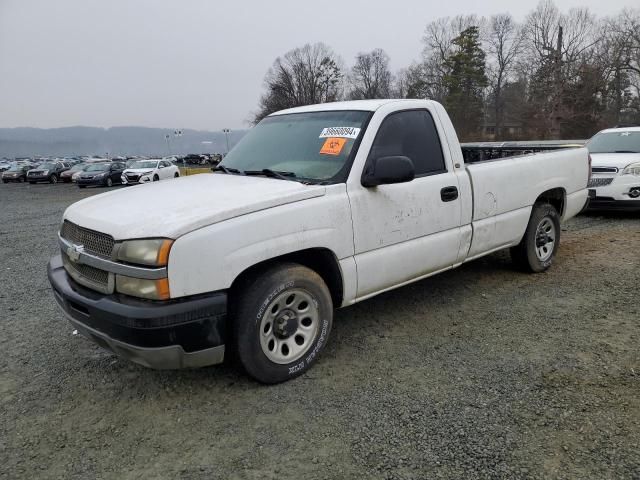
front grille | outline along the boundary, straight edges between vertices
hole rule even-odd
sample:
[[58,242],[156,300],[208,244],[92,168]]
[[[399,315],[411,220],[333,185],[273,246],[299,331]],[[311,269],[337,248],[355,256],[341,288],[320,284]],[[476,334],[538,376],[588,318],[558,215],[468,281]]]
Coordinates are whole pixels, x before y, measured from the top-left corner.
[[595,178],[591,178],[588,184],[588,188],[606,186],[612,183],[614,179],[615,178],[609,177],[602,178],[596,177]]
[[111,258],[114,246],[114,239],[109,235],[84,228],[66,220],[63,223],[60,233],[62,238],[74,244],[84,246],[84,250],[88,253],[100,256],[106,258]]
[[139,175],[134,175],[126,174],[127,181],[128,180],[137,181],[139,179]]
[[41,175],[42,172],[38,171],[32,171],[27,173],[29,174],[27,175],[32,176]]
[[616,173],[618,172],[618,168],[614,167],[592,167],[592,172],[595,173]]
[[75,263],[71,261],[67,255],[63,252],[62,255],[63,265],[68,274],[78,283],[94,290],[107,294],[113,293],[113,289],[112,282],[110,282],[109,272],[102,270],[96,268],[88,265]]

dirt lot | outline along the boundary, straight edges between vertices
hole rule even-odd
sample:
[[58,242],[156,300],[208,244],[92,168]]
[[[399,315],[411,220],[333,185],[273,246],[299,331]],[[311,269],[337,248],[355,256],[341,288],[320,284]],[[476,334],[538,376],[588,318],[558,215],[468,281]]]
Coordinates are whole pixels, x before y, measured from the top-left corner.
[[178,479],[467,478],[640,478],[640,215],[581,216],[566,225],[557,262],[547,274],[528,275],[515,272],[504,253],[492,255],[453,271],[380,296],[337,313],[331,340],[320,361],[308,374],[286,384],[269,387],[258,385],[229,365],[189,371],[157,372],[122,361],[76,335],[57,309],[46,279],[46,262],[56,251],[55,236],[64,207],[77,200],[104,190],[80,190],[68,185],[0,185],[0,308],[2,326],[0,372],[0,478],[165,478]]

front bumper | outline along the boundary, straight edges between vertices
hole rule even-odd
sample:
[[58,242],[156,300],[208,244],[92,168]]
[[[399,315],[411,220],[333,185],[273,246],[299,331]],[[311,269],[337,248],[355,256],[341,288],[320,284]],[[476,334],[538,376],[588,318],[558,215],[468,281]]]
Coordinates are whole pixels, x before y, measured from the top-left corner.
[[63,268],[60,255],[52,258],[48,266],[48,275],[56,301],[70,322],[79,332],[99,345],[131,361],[151,368],[162,369],[192,368],[220,363],[224,360],[226,323],[227,297],[225,291],[164,302],[143,301],[120,295],[105,295],[83,287],[74,282]]
[[151,177],[147,175],[138,177],[138,180],[129,178],[122,174],[121,179],[123,185],[135,185],[139,184],[152,182],[152,178]]
[[615,198],[609,197],[595,196],[597,197],[591,199],[588,205],[588,210],[608,210],[627,211],[631,212],[636,211],[640,211],[640,200],[616,200]]
[[3,181],[8,182],[19,182],[21,178],[24,179],[24,176],[13,176],[3,175],[2,178]]

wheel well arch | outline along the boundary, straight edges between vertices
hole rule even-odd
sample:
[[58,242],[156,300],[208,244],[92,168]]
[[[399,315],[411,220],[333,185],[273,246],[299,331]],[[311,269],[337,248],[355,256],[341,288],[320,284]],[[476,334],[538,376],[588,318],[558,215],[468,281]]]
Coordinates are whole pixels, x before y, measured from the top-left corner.
[[564,188],[559,187],[557,188],[550,189],[544,192],[539,195],[534,203],[548,203],[552,205],[556,210],[561,217],[563,216],[564,212],[566,196],[566,192]]
[[289,253],[262,261],[242,271],[234,280],[231,286],[230,291],[232,295],[237,291],[239,286],[249,277],[278,263],[291,262],[300,264],[314,271],[322,277],[330,292],[333,304],[335,308],[339,307],[342,303],[344,295],[344,287],[342,273],[338,260],[334,253],[330,250],[326,248],[311,248]]

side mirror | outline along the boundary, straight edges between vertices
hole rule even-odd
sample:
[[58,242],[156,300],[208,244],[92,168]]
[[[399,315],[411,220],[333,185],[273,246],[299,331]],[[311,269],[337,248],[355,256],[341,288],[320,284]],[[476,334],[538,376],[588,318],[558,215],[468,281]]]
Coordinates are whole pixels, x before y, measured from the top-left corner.
[[413,163],[409,157],[403,156],[388,156],[375,159],[367,165],[361,179],[361,184],[365,187],[373,187],[384,184],[389,184],[402,183],[412,181],[415,177],[415,169]]

